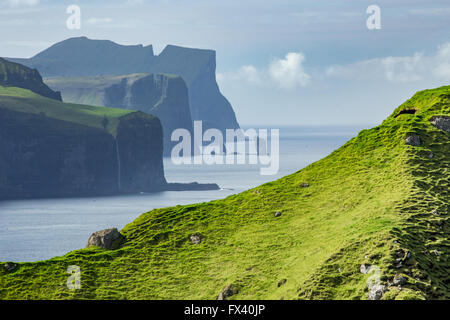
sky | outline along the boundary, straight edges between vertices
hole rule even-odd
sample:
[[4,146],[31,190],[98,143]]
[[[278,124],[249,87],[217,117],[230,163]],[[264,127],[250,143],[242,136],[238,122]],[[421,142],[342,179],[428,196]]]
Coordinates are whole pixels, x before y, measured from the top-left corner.
[[[450,1],[432,0],[225,0],[78,0],[0,0],[0,57],[31,57],[58,41],[77,36],[86,36],[92,39],[108,39],[121,44],[152,44],[157,54],[168,44],[217,50],[217,78],[220,89],[232,104],[241,125],[246,126],[366,125],[379,124],[399,105],[419,90],[450,84]],[[71,31],[66,27],[67,7],[74,4],[81,8],[81,29]],[[367,20],[373,15],[366,10],[371,4],[380,7],[380,29],[367,28]]]

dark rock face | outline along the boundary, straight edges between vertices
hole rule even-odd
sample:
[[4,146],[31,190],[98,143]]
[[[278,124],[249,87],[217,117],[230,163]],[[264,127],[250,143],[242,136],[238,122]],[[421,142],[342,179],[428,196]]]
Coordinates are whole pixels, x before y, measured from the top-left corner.
[[230,297],[238,293],[238,291],[237,287],[232,284],[231,284],[224,288],[224,289],[219,295],[217,299],[218,300],[225,300]]
[[405,138],[405,142],[407,145],[416,146],[420,146],[422,144],[420,136],[414,135],[412,135]]
[[0,198],[24,198],[100,194],[111,192],[115,189],[117,166],[115,162],[114,138],[105,132],[73,123],[49,118],[41,115],[28,114],[16,112],[4,109],[0,109],[0,175]]
[[139,192],[144,191],[148,192],[159,191],[165,188],[166,184],[164,174],[162,154],[163,150],[162,139],[162,128],[159,119],[150,116],[141,112],[135,112],[121,118],[117,129],[116,146],[117,157],[119,166],[119,180],[118,185],[119,191],[129,193]]
[[9,272],[13,272],[14,271],[18,268],[18,264],[12,262],[8,262],[3,265],[4,270],[9,273]]
[[24,198],[62,197],[101,195],[147,191],[164,190],[166,186],[163,170],[162,157],[162,129],[158,119],[142,113],[132,113],[120,119],[118,126],[117,139],[106,131],[71,122],[50,118],[40,114],[22,113],[0,108],[0,181],[0,199]]
[[216,53],[212,50],[208,50],[192,49],[169,45],[156,58],[154,63],[151,68],[153,72],[176,74],[181,76],[186,81],[189,91],[191,114],[193,121],[199,120],[203,121],[204,128],[216,128],[220,130],[240,128],[231,105],[228,101],[221,93],[216,81]]
[[181,77],[168,75],[139,74],[126,76],[109,76],[74,78],[51,78],[46,80],[49,85],[56,90],[61,91],[65,102],[69,102],[82,104],[86,103],[95,105],[133,110],[137,110],[157,116],[160,120],[163,128],[164,138],[164,155],[169,156],[176,142],[171,142],[171,134],[175,129],[182,128],[192,133],[192,122],[189,105],[189,98],[187,86]]
[[201,184],[197,182],[193,182],[191,183],[167,183],[167,185],[165,189],[167,191],[187,191],[185,190],[194,191],[200,191],[215,190],[219,190],[220,188],[217,184],[213,183],[209,183]]
[[105,75],[121,75],[146,72],[151,73],[163,73],[179,75],[185,80],[189,91],[189,101],[192,120],[202,120],[205,129],[216,128],[222,130],[239,128],[238,123],[231,105],[219,90],[215,77],[216,59],[215,51],[185,48],[169,45],[158,56],[154,56],[152,47],[132,46],[123,46],[106,40],[92,40],[83,37],[68,39],[56,44],[30,59],[7,59],[38,69],[44,77],[62,76],[67,77]]
[[107,229],[95,232],[91,235],[89,239],[86,247],[93,247],[91,246],[103,248],[108,250],[115,249],[120,241],[123,237],[117,229],[118,228],[110,228],[112,229]]
[[41,76],[38,71],[19,64],[8,61],[4,59],[0,58],[0,86],[18,87],[20,88],[27,89],[33,92],[41,95],[45,97],[61,101],[61,94],[58,92],[52,91],[43,81]]
[[430,119],[430,122],[437,128],[444,131],[449,132],[450,132],[450,117],[446,116],[435,116]]

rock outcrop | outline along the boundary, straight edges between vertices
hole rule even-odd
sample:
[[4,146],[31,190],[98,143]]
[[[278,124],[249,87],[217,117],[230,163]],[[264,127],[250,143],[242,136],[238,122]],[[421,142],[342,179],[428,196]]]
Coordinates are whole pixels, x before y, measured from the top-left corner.
[[4,59],[0,58],[0,86],[11,87],[15,87],[27,89],[42,96],[60,101],[61,101],[61,94],[52,90],[44,83],[40,74],[36,69],[31,69],[23,65],[16,63],[11,62]]
[[189,106],[189,98],[187,86],[182,78],[178,76],[158,74],[136,74],[125,76],[106,76],[71,78],[50,78],[45,80],[52,88],[61,92],[65,102],[78,103],[142,111],[157,116],[160,120],[163,127],[164,139],[164,154],[169,156],[173,147],[176,143],[171,142],[171,134],[176,129],[183,128],[192,133],[192,121]]
[[450,132],[450,117],[448,116],[435,116],[431,118],[430,121],[435,127],[441,130],[448,132]]
[[216,81],[216,53],[212,50],[206,50],[186,48],[176,46],[168,45],[155,59],[151,68],[152,72],[175,74],[179,75],[186,81],[189,91],[191,114],[193,121],[199,120],[203,121],[203,128],[216,128],[222,131],[226,129],[234,129],[239,127],[236,117],[231,105],[228,101],[221,93]]
[[239,290],[238,289],[235,285],[231,284],[227,286],[223,289],[223,290],[218,296],[217,300],[225,300],[230,297],[234,295],[238,294]]
[[120,241],[124,238],[122,234],[115,228],[110,228],[112,229],[107,229],[99,231],[93,233],[88,240],[87,247],[98,247],[103,248],[109,250],[114,249],[119,246]]
[[405,142],[407,145],[414,146],[420,146],[422,144],[420,136],[416,135],[410,135],[405,138]]

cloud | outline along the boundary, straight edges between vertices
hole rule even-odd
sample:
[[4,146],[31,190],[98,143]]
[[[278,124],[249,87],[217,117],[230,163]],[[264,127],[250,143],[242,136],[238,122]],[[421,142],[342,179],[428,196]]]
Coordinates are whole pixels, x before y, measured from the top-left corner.
[[14,7],[16,7],[22,5],[31,6],[35,6],[39,4],[40,0],[7,0],[5,1],[9,6]]
[[421,52],[417,52],[410,56],[396,57],[387,57],[368,60],[355,63],[348,65],[337,65],[328,67],[325,71],[326,76],[332,78],[349,78],[355,80],[365,79],[386,81],[396,83],[416,82],[424,80],[450,81],[450,42],[440,45],[437,49],[434,55],[427,56]]
[[422,67],[424,54],[422,53],[416,53],[411,57],[388,57],[381,60],[381,66],[383,67],[385,75],[388,80],[392,82],[406,82],[422,80],[423,79],[418,70]]
[[434,75],[445,80],[450,81],[450,42],[440,45],[437,52],[436,57],[437,62],[433,70]]
[[310,76],[305,71],[303,65],[305,57],[302,53],[290,52],[283,58],[276,58],[266,67],[259,69],[252,65],[247,65],[240,67],[237,71],[228,73],[222,73],[217,75],[217,79],[219,82],[227,80],[239,80],[244,81],[250,84],[261,86],[272,86],[274,85],[279,88],[288,90],[300,87],[304,87],[310,82]]
[[271,79],[275,80],[280,86],[284,88],[291,89],[295,87],[300,86],[304,87],[309,83],[310,77],[304,70],[303,63],[306,57],[301,53],[288,53],[284,59],[277,59],[272,62],[269,67],[269,72]]
[[237,77],[245,80],[250,83],[257,84],[259,84],[258,85],[263,83],[263,74],[255,67],[251,65],[247,65],[240,68],[237,73]]
[[110,18],[95,18],[95,17],[87,20],[86,23],[92,25],[101,25],[110,23],[114,20]]

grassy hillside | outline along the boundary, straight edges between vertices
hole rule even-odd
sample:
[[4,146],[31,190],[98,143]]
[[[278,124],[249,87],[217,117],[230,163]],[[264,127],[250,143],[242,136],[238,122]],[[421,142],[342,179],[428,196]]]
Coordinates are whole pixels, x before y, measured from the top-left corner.
[[[372,265],[372,270],[379,270],[380,281],[388,288],[382,299],[450,299],[449,281],[449,182],[450,152],[449,133],[434,127],[429,120],[434,115],[450,115],[450,86],[420,92],[401,106],[378,127],[366,130],[327,157],[289,176],[228,198],[207,203],[152,210],[142,215],[122,230],[126,240],[118,250],[107,251],[97,248],[82,249],[45,261],[21,264],[12,272],[0,270],[0,299],[215,299],[225,286],[232,284],[239,291],[229,299],[368,299],[367,281],[374,273],[363,274],[359,269],[362,264]],[[65,286],[68,275],[66,271],[69,264],[81,267],[81,290],[70,291]],[[415,146],[405,144],[405,137],[412,135],[420,135],[423,144]],[[203,239],[200,244],[193,244],[188,237],[199,233]],[[395,278],[404,277],[402,285],[388,286]]]
[[38,114],[44,113],[46,117],[73,122],[95,128],[104,129],[113,134],[115,133],[120,116],[121,117],[134,111],[118,109],[75,104],[63,103],[59,101],[47,98],[25,89],[13,87],[6,87],[0,86],[0,108],[6,108],[14,111],[27,113]]
[[17,87],[27,89],[31,91],[46,97],[60,101],[61,101],[61,96],[59,92],[52,91],[47,85],[43,83],[42,78],[38,71],[35,69],[31,69],[23,65],[16,63],[8,61],[0,57],[0,85],[2,86]]

